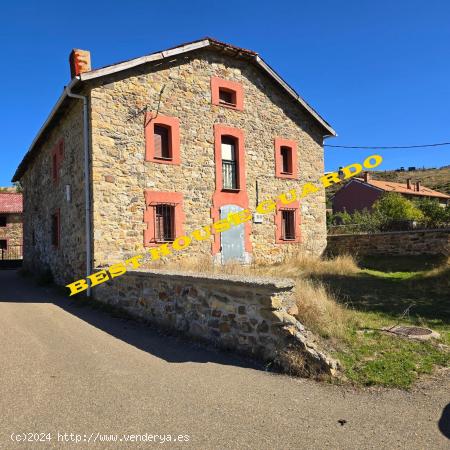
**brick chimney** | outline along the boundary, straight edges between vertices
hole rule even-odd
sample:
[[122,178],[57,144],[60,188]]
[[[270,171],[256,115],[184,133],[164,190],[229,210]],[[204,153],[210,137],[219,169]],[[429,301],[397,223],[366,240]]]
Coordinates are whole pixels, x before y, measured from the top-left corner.
[[420,192],[421,184],[420,180],[419,182],[418,180],[416,183],[416,188],[417,192]]
[[367,183],[368,183],[368,182],[370,179],[370,174],[367,170],[364,174],[364,182]]
[[412,189],[411,180],[409,177],[406,181],[407,187],[407,189]]
[[86,50],[77,49],[73,49],[70,54],[69,59],[71,74],[71,78],[77,76],[82,73],[87,72],[91,70],[91,63],[90,52]]

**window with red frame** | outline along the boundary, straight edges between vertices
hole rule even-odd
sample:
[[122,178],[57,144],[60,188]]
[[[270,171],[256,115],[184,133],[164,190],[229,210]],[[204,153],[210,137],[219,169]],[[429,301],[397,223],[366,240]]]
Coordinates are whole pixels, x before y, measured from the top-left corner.
[[175,240],[175,209],[174,205],[168,204],[159,204],[153,205],[154,211],[154,242],[171,242]]
[[235,110],[242,111],[244,107],[244,93],[243,86],[240,82],[228,80],[217,77],[211,77],[211,101],[213,105],[228,107]]
[[295,240],[296,236],[295,229],[295,210],[291,209],[281,210],[281,239],[286,240]]
[[171,129],[169,126],[159,125],[155,124],[154,129],[154,157],[158,159],[163,159],[168,160],[172,159],[171,144]]
[[282,146],[280,147],[281,159],[281,171],[283,174],[287,174],[291,175],[293,171],[292,166],[293,168],[292,153],[292,148],[287,146]]
[[51,215],[51,239],[52,245],[56,248],[58,248],[60,244],[60,214],[59,210],[57,211]]
[[219,88],[219,102],[220,104],[229,106],[236,107],[236,91],[229,89],[223,88]]
[[171,164],[178,165],[181,163],[180,150],[180,130],[179,119],[175,117],[164,116],[156,113],[146,113],[145,124],[145,160],[162,164]]
[[59,181],[64,151],[64,141],[61,139],[55,146],[52,151],[52,178],[54,183],[57,183]]
[[222,136],[221,141],[221,148],[222,170],[223,190],[235,190],[239,189],[238,178],[238,166],[236,154],[237,152],[236,138],[229,136]]

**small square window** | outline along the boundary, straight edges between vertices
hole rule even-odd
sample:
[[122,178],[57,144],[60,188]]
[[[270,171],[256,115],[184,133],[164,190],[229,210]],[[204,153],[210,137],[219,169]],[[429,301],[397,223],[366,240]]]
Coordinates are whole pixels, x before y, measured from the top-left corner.
[[281,238],[284,240],[295,240],[295,210],[281,210],[281,231],[282,233]]
[[211,77],[211,102],[213,105],[225,107],[240,111],[243,111],[244,105],[244,93],[243,86],[240,82],[224,79],[217,77]]
[[154,217],[155,221],[154,232],[155,232],[154,239],[155,242],[170,242],[174,241],[175,237],[175,226],[174,228],[175,220],[175,209],[173,205],[167,204],[159,204],[154,206]]
[[60,216],[59,211],[58,211],[51,215],[51,241],[53,246],[57,248],[59,247],[60,243]]
[[6,227],[7,225],[7,216],[3,216],[5,215],[1,216],[0,217],[0,227]]
[[7,250],[7,240],[0,240],[0,250]]
[[221,104],[235,107],[236,105],[236,92],[232,90],[224,88],[219,88],[219,103]]

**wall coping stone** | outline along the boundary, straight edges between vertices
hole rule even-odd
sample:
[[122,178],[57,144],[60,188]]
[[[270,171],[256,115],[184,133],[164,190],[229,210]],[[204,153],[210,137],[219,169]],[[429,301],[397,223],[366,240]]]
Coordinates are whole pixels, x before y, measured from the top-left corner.
[[436,229],[415,229],[411,230],[393,231],[382,232],[372,233],[348,233],[327,235],[327,240],[334,237],[351,236],[375,236],[388,235],[403,234],[426,233],[437,233],[435,232],[444,233],[450,233],[450,228],[438,228]]
[[238,286],[245,286],[251,288],[263,288],[277,291],[282,290],[290,290],[294,288],[295,283],[292,279],[286,278],[276,278],[252,276],[204,273],[184,271],[158,270],[148,269],[135,269],[133,270],[127,270],[127,273],[135,275],[139,277],[145,277],[160,278],[164,275],[186,281],[198,282],[219,281],[229,281]]

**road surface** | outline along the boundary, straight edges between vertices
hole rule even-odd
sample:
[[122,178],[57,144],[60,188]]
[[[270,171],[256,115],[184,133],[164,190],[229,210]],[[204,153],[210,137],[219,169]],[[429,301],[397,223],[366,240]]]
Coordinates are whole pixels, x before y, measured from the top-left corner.
[[[422,384],[412,392],[393,390],[360,390],[268,373],[254,363],[161,334],[148,326],[75,304],[53,289],[38,287],[29,280],[20,278],[16,271],[0,271],[0,414],[0,449],[101,448],[287,449],[439,449],[450,448],[450,440],[444,436],[450,414],[450,375],[444,373]],[[105,436],[118,441],[104,443]]]

